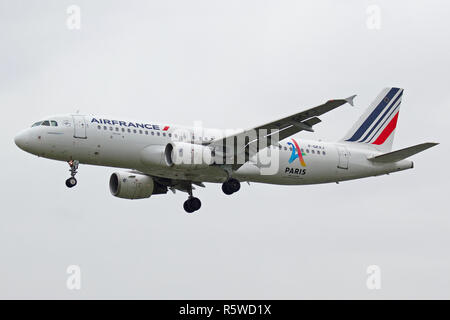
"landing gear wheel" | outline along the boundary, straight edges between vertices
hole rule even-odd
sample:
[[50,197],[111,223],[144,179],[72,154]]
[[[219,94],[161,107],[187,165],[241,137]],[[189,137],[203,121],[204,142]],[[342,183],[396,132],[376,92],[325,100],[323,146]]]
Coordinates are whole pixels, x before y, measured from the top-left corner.
[[193,208],[191,208],[189,200],[186,200],[183,205],[184,210],[188,213],[190,213],[194,212]]
[[236,179],[233,178],[226,181],[222,184],[222,189],[225,194],[230,195],[240,190],[240,182]]
[[233,193],[239,191],[241,186],[239,181],[236,179],[232,179],[228,182],[230,183],[232,187],[231,188],[233,191]]
[[191,213],[200,209],[201,205],[201,203],[200,199],[193,197],[190,198],[184,202],[183,206],[184,210],[188,213]]
[[200,199],[194,197],[190,199],[191,204],[190,204],[191,206],[194,210],[195,211],[199,210],[201,207],[201,203]]
[[222,191],[227,195],[231,195],[233,192],[230,186],[227,182],[224,182],[222,185]]
[[77,180],[73,177],[72,177],[66,180],[66,186],[69,188],[71,188],[77,185]]

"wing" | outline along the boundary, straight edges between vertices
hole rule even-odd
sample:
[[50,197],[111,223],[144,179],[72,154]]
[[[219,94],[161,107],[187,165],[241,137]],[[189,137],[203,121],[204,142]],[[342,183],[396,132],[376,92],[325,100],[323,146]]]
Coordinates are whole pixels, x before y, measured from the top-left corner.
[[[245,152],[246,157],[254,152],[259,151],[259,141],[262,139],[267,139],[267,146],[271,145],[275,145],[280,141],[299,132],[304,130],[313,132],[313,126],[321,122],[319,116],[347,103],[353,106],[353,100],[356,95],[344,99],[330,100],[323,104],[292,115],[278,120],[267,123],[257,127],[246,130],[242,132],[218,139],[205,144],[214,149],[216,157],[222,157],[224,161],[229,156],[234,157]],[[279,139],[273,139],[277,134]],[[228,146],[234,146],[234,148],[226,147]]]

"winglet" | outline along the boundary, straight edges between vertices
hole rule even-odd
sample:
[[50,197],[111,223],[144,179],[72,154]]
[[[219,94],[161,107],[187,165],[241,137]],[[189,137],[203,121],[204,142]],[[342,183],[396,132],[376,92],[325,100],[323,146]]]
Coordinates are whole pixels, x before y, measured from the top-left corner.
[[349,97],[344,99],[344,100],[352,106],[354,106],[354,100],[353,102],[354,98],[358,95],[353,95]]

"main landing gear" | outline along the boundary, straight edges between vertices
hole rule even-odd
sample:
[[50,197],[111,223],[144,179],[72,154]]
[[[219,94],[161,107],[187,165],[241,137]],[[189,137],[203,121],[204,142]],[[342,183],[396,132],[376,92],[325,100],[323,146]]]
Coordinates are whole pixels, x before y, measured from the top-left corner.
[[189,198],[184,202],[183,206],[184,210],[188,213],[192,213],[200,209],[201,205],[201,200],[193,196],[192,190],[192,186],[190,186],[189,190],[188,188]]
[[78,169],[79,163],[79,161],[77,160],[71,160],[68,162],[70,167],[71,177],[65,181],[66,185],[69,188],[71,188],[77,185],[77,181],[75,177],[76,174]]
[[225,194],[230,195],[240,190],[240,183],[237,179],[231,178],[223,183],[222,186],[222,190]]

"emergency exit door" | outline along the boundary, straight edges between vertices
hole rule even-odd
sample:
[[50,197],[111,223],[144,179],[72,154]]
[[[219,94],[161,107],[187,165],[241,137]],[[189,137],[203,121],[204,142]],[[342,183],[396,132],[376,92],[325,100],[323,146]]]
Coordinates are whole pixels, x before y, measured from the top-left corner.
[[337,167],[341,169],[348,169],[349,159],[350,155],[346,147],[344,146],[338,146],[338,154],[339,156],[338,165]]

